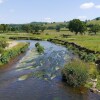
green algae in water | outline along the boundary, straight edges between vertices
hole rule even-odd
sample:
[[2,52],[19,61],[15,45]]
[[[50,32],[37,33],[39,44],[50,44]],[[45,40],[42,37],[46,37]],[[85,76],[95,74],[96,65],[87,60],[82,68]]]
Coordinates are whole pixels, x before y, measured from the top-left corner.
[[27,79],[28,79],[28,75],[24,75],[18,78],[19,81],[23,81]]

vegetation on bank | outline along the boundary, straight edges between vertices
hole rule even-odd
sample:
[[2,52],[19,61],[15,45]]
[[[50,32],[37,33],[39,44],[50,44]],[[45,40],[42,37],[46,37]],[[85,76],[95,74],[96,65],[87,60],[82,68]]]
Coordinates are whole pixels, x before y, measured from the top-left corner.
[[76,60],[75,60],[71,62],[67,64],[66,64],[62,71],[62,77],[63,79],[68,85],[76,87],[81,86],[85,84],[88,78],[88,71],[86,67],[87,67],[86,64],[83,63],[83,62]]
[[[95,24],[91,23],[89,24],[90,21],[86,21],[84,22],[77,19],[75,19],[69,22],[57,23],[54,22],[52,23],[38,23],[32,24],[34,23],[22,25],[8,25],[13,28],[8,31],[0,30],[1,33],[3,33],[3,34],[0,34],[0,37],[6,37],[10,39],[29,39],[33,40],[35,39],[40,40],[57,39],[62,41],[56,41],[54,40],[53,42],[61,44],[65,46],[69,49],[73,50],[74,55],[75,54],[78,54],[79,56],[84,62],[76,61],[71,62],[65,66],[62,72],[66,83],[72,86],[77,86],[84,85],[87,87],[92,88],[96,88],[100,90],[100,70],[97,70],[97,66],[94,65],[96,64],[90,64],[93,63],[98,59],[100,60],[100,24]],[[44,52],[44,48],[38,43],[34,46],[36,46],[38,52],[40,53]],[[2,60],[3,63],[7,63],[9,59],[8,59],[10,56],[9,53],[5,54],[4,54],[4,60]],[[8,58],[6,58],[6,56],[5,55],[9,55]],[[100,19],[95,20],[98,21],[100,21]],[[2,32],[6,32],[6,34],[5,34]],[[20,33],[23,32],[25,33]],[[87,64],[84,64],[85,63]]]
[[35,45],[35,46],[37,50],[40,54],[43,53],[44,53],[44,47],[39,44],[41,43],[37,42]]
[[19,44],[15,46],[10,49],[2,51],[4,52],[2,54],[1,52],[0,61],[0,65],[6,64],[7,63],[13,58],[26,51],[28,47],[28,43],[19,43]]
[[4,51],[5,47],[9,46],[8,45],[6,38],[0,38],[0,54]]
[[62,78],[64,82],[68,85],[75,87],[78,87],[83,86],[88,88],[95,92],[96,92],[100,91],[100,69],[99,71],[94,63],[88,63],[78,60],[73,60],[73,61],[65,65],[65,66],[62,70]]

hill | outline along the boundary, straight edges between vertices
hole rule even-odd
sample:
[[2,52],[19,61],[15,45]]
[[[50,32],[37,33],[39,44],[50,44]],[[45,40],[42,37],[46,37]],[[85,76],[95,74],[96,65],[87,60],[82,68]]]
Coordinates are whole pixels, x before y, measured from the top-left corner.
[[100,17],[98,17],[94,19],[87,22],[88,25],[91,24],[95,25],[93,24],[99,24],[100,26]]

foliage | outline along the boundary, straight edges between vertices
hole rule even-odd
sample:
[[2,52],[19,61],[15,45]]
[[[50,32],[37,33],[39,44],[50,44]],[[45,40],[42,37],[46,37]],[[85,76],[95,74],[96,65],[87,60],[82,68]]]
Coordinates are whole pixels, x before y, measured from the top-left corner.
[[38,41],[35,45],[35,47],[41,46],[40,45],[40,43]]
[[63,79],[68,85],[76,87],[80,86],[85,84],[88,78],[88,71],[86,67],[86,63],[85,65],[83,62],[76,60],[75,60],[71,62],[67,64],[66,64],[62,71],[62,75]]
[[8,44],[5,38],[0,38],[0,47],[3,48],[7,47],[8,45]]
[[44,47],[40,45],[41,44],[37,42],[35,45],[35,46],[37,50],[40,54],[44,52]]
[[7,32],[9,29],[9,25],[5,24],[1,24],[0,27],[0,32]]
[[98,75],[98,71],[96,66],[94,65],[96,64],[89,63],[89,77],[93,79],[96,79]]
[[1,46],[0,49],[0,55],[4,50]]
[[86,52],[79,52],[80,54],[80,58],[85,61],[88,62],[92,62],[96,61],[96,57],[95,54],[91,53],[87,54]]
[[56,27],[56,31],[59,32],[60,30],[60,26],[58,24]]
[[78,19],[73,19],[73,20],[69,22],[69,26],[68,27],[71,32],[75,32],[76,36],[79,32],[81,34],[85,32],[86,30],[86,24]]
[[98,75],[96,88],[99,90],[100,90],[100,75]]
[[5,51],[1,54],[0,61],[1,62],[4,64],[8,63],[10,59],[20,54],[21,53],[25,52],[28,47],[28,44],[24,43],[20,43],[15,47],[14,47],[11,49]]
[[100,25],[93,25],[91,26],[89,32],[90,30],[90,34],[91,32],[95,33],[96,36],[96,33],[100,31]]

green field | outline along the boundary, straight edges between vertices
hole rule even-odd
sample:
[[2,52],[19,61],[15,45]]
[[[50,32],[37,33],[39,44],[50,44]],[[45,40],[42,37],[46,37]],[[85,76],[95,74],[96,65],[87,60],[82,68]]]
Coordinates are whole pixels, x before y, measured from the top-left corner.
[[[17,37],[15,38],[20,37],[28,37],[39,38],[45,40],[46,40],[50,38],[56,38],[70,42],[73,42],[83,47],[87,47],[85,48],[96,51],[100,51],[100,36],[99,32],[98,35],[92,35],[94,36],[89,35],[85,34],[87,35],[77,35],[77,36],[72,33],[73,32],[67,31],[63,31],[57,32],[54,30],[45,30],[44,32],[39,35],[26,33],[6,33],[0,34],[0,37],[5,37],[6,38],[13,37]],[[72,35],[67,38],[65,38],[62,36],[63,34],[68,35]]]

